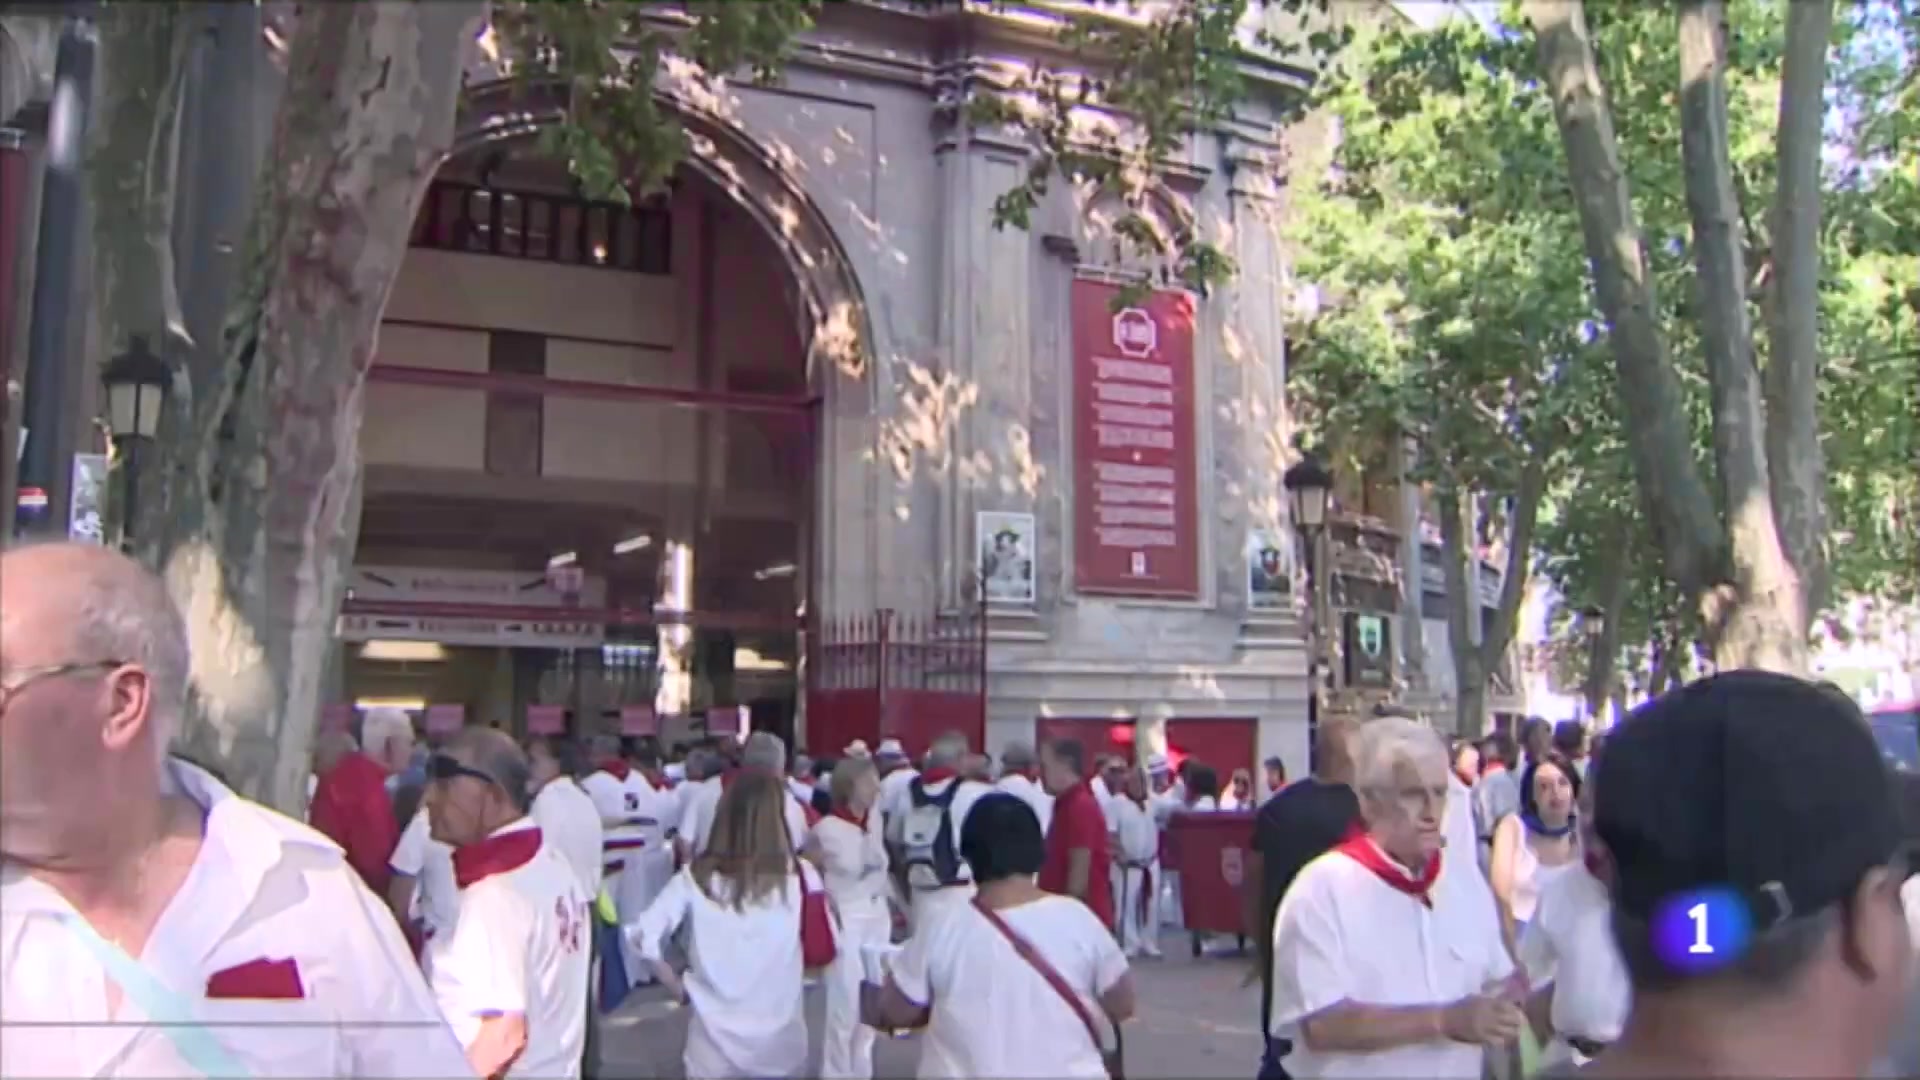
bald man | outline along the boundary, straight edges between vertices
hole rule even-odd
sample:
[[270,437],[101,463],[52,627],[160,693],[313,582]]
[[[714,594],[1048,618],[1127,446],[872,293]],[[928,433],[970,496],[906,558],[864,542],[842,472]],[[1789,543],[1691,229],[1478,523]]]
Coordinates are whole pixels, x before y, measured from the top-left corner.
[[0,923],[0,1076],[447,1077],[468,1067],[391,918],[333,845],[318,832],[234,794],[209,774],[166,754],[186,707],[190,659],[185,625],[159,579],[126,557],[102,546],[60,544],[11,549],[0,554]]
[[478,1077],[579,1077],[586,1036],[591,933],[590,902],[573,868],[530,817],[531,766],[528,757],[508,735],[495,729],[468,727],[428,760],[425,802],[434,838],[451,846],[460,901],[453,931],[429,943],[433,992],[465,1050],[469,1066]]

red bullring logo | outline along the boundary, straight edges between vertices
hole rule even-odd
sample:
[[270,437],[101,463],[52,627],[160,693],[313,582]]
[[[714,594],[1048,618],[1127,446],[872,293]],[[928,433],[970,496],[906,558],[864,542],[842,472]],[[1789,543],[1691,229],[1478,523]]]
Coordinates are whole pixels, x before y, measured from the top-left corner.
[[1130,306],[1113,316],[1112,338],[1114,346],[1124,355],[1134,358],[1143,358],[1152,354],[1157,346],[1157,330],[1154,320],[1146,310]]

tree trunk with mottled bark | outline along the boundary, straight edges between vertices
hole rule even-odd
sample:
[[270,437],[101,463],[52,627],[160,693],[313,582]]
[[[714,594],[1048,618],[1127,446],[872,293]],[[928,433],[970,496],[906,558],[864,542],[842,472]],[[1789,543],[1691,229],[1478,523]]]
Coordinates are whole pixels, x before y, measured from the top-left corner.
[[[327,656],[354,541],[360,467],[357,440],[380,315],[400,268],[419,201],[451,142],[464,58],[474,42],[484,3],[443,1],[430,4],[328,4],[304,8],[293,38],[271,143],[218,353],[198,380],[183,345],[170,351],[178,393],[162,425],[166,485],[160,526],[145,531],[140,553],[164,571],[194,639],[194,704],[182,734],[182,750],[219,766],[239,791],[286,810],[301,808]],[[130,313],[142,299],[126,294],[113,306]],[[111,236],[102,235],[100,249],[124,259]]]
[[1699,0],[1682,6],[1682,123],[1688,193],[1703,300],[1702,332],[1713,382],[1715,457],[1726,514],[1724,522],[1695,464],[1678,377],[1657,324],[1658,302],[1580,0],[1525,0],[1522,10],[1535,31],[1537,50],[1559,126],[1597,295],[1608,320],[1622,413],[1635,419],[1625,430],[1635,475],[1667,576],[1691,599],[1706,626],[1717,666],[1806,671],[1807,608],[1774,519],[1767,427],[1753,366],[1738,209],[1727,164],[1725,93],[1720,61],[1720,4]]
[[1702,612],[1717,657],[1732,658],[1736,665],[1795,671],[1806,668],[1806,625],[1799,583],[1783,549],[1773,510],[1764,410],[1749,314],[1744,246],[1730,160],[1725,77],[1725,6],[1718,0],[1687,0],[1679,7],[1680,103],[1685,184],[1700,297],[1699,318],[1710,389],[1714,456],[1727,532],[1729,581],[1703,595]]
[[1765,385],[1772,502],[1787,555],[1798,572],[1808,616],[1824,608],[1828,600],[1826,479],[1818,416],[1821,172],[1827,55],[1834,14],[1834,0],[1797,0],[1789,5],[1776,141],[1776,189],[1772,216],[1773,298],[1767,307],[1770,345]]
[[1512,643],[1530,569],[1532,540],[1545,486],[1543,469],[1537,463],[1526,468],[1513,501],[1501,594],[1492,620],[1476,641],[1471,620],[1480,620],[1479,561],[1473,541],[1475,534],[1472,505],[1452,489],[1439,495],[1443,567],[1448,597],[1447,615],[1450,651],[1454,661],[1456,705],[1455,732],[1464,736],[1477,736],[1488,729],[1488,684],[1492,671],[1500,665]]

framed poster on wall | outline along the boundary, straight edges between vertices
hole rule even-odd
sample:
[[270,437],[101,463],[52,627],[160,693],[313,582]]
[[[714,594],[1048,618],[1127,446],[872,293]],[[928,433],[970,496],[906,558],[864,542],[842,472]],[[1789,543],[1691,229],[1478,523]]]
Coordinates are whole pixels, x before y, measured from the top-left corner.
[[1026,513],[983,511],[976,514],[977,572],[988,603],[1032,606],[1036,596],[1034,564],[1036,530],[1034,515]]
[[1075,586],[1081,593],[1196,600],[1201,597],[1194,375],[1194,302],[1185,292],[1159,291],[1116,311],[1117,285],[1081,279],[1073,281],[1071,302],[1073,337],[1073,493]]

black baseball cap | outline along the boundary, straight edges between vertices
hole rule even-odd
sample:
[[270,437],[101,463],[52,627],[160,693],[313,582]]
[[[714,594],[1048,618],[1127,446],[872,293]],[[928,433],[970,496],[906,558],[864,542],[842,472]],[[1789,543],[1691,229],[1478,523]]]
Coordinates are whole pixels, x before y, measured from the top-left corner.
[[1756,934],[1795,916],[1815,913],[1849,897],[1869,869],[1889,862],[1906,844],[1900,793],[1858,705],[1841,692],[1786,675],[1736,670],[1703,679],[1641,706],[1610,733],[1596,768],[1595,829],[1611,860],[1615,909],[1648,921],[1666,899],[1697,889],[1730,888],[1746,899]]

